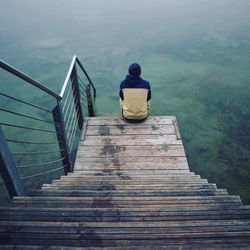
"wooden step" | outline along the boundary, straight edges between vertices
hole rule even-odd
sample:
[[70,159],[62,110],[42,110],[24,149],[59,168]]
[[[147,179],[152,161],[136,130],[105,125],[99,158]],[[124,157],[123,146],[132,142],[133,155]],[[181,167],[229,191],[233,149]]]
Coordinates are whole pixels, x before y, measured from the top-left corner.
[[125,124],[127,125],[119,126],[109,126],[105,125],[93,126],[88,126],[86,133],[87,136],[96,135],[104,136],[111,135],[116,136],[120,136],[124,134],[129,135],[175,135],[176,133],[175,129],[173,125],[174,124],[169,125],[165,124],[166,125],[154,125],[156,124],[150,125],[143,125]]
[[137,164],[140,166],[144,164],[151,167],[154,166],[165,166],[174,165],[172,166],[179,165],[184,166],[188,163],[187,162],[186,158],[183,156],[169,156],[153,157],[152,155],[148,155],[144,157],[135,156],[135,157],[130,156],[120,157],[122,156],[116,157],[117,156],[109,157],[86,157],[88,156],[82,157],[77,157],[76,165],[77,164],[107,164],[112,164],[116,166],[119,165],[132,165],[136,166]]
[[87,190],[99,190],[99,188],[104,188],[116,190],[127,189],[132,189],[136,190],[145,189],[145,190],[149,189],[167,189],[165,190],[174,189],[189,189],[196,188],[194,189],[200,188],[200,189],[204,188],[205,189],[210,188],[215,189],[217,185],[213,184],[193,183],[183,186],[182,184],[171,183],[161,184],[160,183],[148,185],[149,184],[129,184],[125,185],[119,184],[115,185],[109,184],[105,184],[95,185],[97,184],[92,185],[80,184],[76,185],[75,183],[69,183],[59,182],[57,183],[49,184],[45,184],[44,183],[43,188],[50,188],[56,187],[61,188],[59,187],[66,188],[77,188]]
[[158,157],[168,156],[175,157],[184,157],[185,155],[184,149],[181,145],[151,146],[120,146],[106,145],[104,146],[83,146],[79,148],[78,152],[78,156],[79,158],[90,157],[97,157],[101,158],[114,157],[145,157],[149,156]]
[[[128,123],[121,118],[117,117],[98,117],[90,118],[91,117],[87,118],[87,122],[88,126],[97,126],[104,125],[109,126],[124,125],[128,125]],[[156,124],[163,125],[172,125],[174,120],[175,121],[176,121],[176,117],[174,116],[159,116],[157,117],[151,116],[147,118],[143,123],[133,124],[135,126],[141,126],[141,124],[148,125],[158,125]]]
[[[121,204],[126,204],[131,203],[136,205],[142,203],[140,204],[146,203],[165,204],[163,203],[170,204],[187,204],[196,203],[201,204],[220,203],[218,204],[227,203],[234,203],[234,202],[242,204],[239,195],[226,195],[224,196],[183,196],[161,197],[142,197],[144,196],[138,197],[112,197],[112,201]],[[22,202],[26,203],[31,202],[31,204],[38,202],[42,202],[47,201],[51,203],[56,202],[89,202],[96,201],[96,198],[90,197],[66,197],[60,196],[54,197],[32,196],[18,196],[13,198],[13,203]],[[97,199],[110,201],[110,197],[97,197]]]
[[[103,174],[112,175],[116,175],[121,173],[126,174],[133,176],[133,175],[137,175],[141,174],[142,170],[134,169],[116,169],[112,168],[110,169],[84,169],[74,170],[75,175],[76,174],[83,175],[98,175]],[[165,169],[167,170],[157,169],[146,169],[142,172],[146,175],[152,175],[159,174],[163,175],[182,174],[187,174],[188,172],[188,170],[178,169],[180,170],[173,170]]]
[[166,221],[174,222],[195,221],[199,220],[203,221],[220,220],[240,220],[243,222],[250,219],[250,214],[249,210],[234,207],[229,209],[228,206],[223,207],[221,206],[216,207],[212,206],[204,206],[203,208],[185,207],[187,208],[180,207],[176,209],[172,207],[162,210],[158,208],[154,210],[146,208],[120,208],[119,210],[116,208],[93,208],[89,209],[85,208],[76,208],[72,207],[66,208],[54,208],[48,207],[43,208],[27,207],[19,208],[21,207],[14,207],[8,210],[0,209],[1,212],[0,217],[0,221],[32,221],[69,222],[80,222],[84,223],[91,222],[144,222],[162,223]]
[[[99,196],[106,197],[112,197],[116,196],[121,197],[125,197],[130,196],[128,197],[140,196],[141,191],[125,191],[115,190],[101,191],[95,192],[97,191],[79,190],[56,190],[56,189],[52,191],[48,191],[42,190],[44,191],[35,191],[31,192],[31,195],[46,196],[68,196],[72,197],[89,196],[95,197]],[[196,190],[192,191],[188,190],[179,190],[171,191],[173,190],[167,191],[166,190],[160,191],[162,190],[154,191],[144,191],[144,195],[145,197],[154,196],[189,196],[202,195],[206,196],[223,195],[227,194],[227,191],[223,189],[215,189],[213,190]]]
[[44,184],[41,190],[30,191],[29,196],[19,197],[14,197],[11,206],[0,207],[0,249],[101,249],[182,249],[248,249],[250,245],[250,206],[243,206],[239,196],[229,195],[226,190],[217,188],[215,184],[211,184],[200,176],[190,172],[175,117],[168,117],[149,117],[145,122],[138,124],[129,124],[120,118],[100,117],[86,119],[84,126],[85,130],[80,141],[74,172],[55,180],[50,184]]
[[106,145],[123,146],[154,146],[159,145],[157,146],[178,145],[182,145],[182,141],[177,139],[175,133],[174,135],[170,134],[172,135],[144,135],[143,137],[139,135],[123,135],[115,137],[113,136],[93,136],[95,135],[89,136],[85,136],[84,140],[80,140],[80,146],[102,146]]

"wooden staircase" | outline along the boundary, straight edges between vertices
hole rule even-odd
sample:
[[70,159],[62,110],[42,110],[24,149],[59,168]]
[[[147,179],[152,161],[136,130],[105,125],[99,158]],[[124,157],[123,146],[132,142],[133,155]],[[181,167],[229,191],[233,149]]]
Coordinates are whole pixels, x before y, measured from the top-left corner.
[[150,117],[145,122],[138,124],[128,124],[119,118],[105,117],[90,118],[84,123],[85,128],[79,148],[74,172],[66,176],[62,176],[60,180],[54,180],[52,184],[44,184],[42,190],[34,191],[28,196],[14,198],[10,206],[0,208],[0,249],[67,249],[75,247],[93,249],[97,248],[116,249],[250,249],[250,207],[242,205],[240,198],[234,195],[228,195],[226,190],[218,189],[215,184],[210,184],[199,176],[190,172],[176,122],[175,117]]

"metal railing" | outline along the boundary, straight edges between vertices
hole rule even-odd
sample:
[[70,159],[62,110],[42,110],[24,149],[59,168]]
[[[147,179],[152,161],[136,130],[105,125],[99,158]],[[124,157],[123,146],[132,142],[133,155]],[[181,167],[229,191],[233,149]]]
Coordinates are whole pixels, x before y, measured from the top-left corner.
[[[73,171],[74,164],[78,145],[83,127],[84,116],[94,116],[94,102],[96,95],[95,87],[81,63],[75,55],[71,63],[64,83],[61,90],[60,94],[56,93],[0,59],[0,66],[8,76],[14,78],[9,82],[14,85],[5,87],[5,91],[0,90],[0,170],[3,182],[0,185],[5,185],[10,196],[23,195],[27,193],[30,189],[38,188],[45,182],[59,176],[63,170],[65,174]],[[19,91],[17,90],[21,80],[26,85]],[[0,86],[5,86],[3,81]]]

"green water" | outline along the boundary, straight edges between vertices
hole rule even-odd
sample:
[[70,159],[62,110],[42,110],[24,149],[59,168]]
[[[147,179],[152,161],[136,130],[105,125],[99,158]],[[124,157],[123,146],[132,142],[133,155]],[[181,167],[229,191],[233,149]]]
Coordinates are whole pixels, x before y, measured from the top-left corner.
[[[152,92],[152,115],[175,115],[177,118],[191,170],[212,182],[234,194],[239,194],[245,203],[250,204],[250,34],[250,2],[245,0],[186,0],[182,1],[164,0],[125,0],[100,0],[86,1],[82,0],[38,1],[31,0],[15,1],[0,0],[0,57],[59,93],[73,54],[77,54],[91,77],[97,89],[97,98],[96,107],[98,115],[119,115],[118,97],[119,83],[124,78],[130,63],[137,62],[142,65],[142,76],[151,82]],[[25,91],[25,86],[19,86],[18,91]]]

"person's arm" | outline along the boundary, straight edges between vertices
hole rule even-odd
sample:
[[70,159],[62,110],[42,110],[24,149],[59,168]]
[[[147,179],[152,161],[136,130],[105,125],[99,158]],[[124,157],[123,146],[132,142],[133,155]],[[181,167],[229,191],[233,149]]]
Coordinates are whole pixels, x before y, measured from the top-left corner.
[[151,89],[149,89],[148,92],[147,97],[147,101],[151,100]]
[[120,89],[119,95],[122,101],[124,100],[124,97],[122,89]]

